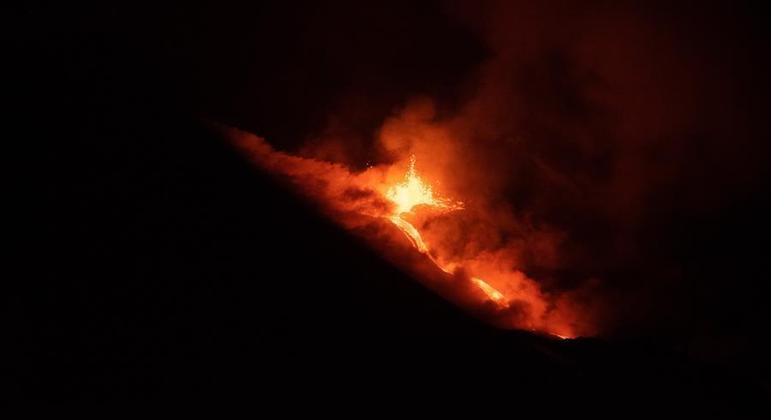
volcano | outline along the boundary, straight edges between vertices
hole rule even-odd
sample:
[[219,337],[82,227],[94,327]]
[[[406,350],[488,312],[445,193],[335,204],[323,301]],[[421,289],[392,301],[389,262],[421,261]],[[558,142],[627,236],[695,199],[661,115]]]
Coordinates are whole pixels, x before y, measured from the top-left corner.
[[7,276],[5,376],[10,399],[89,404],[148,400],[174,403],[176,408],[208,402],[220,409],[237,405],[267,413],[328,408],[359,410],[358,417],[392,406],[409,416],[421,405],[436,413],[468,405],[480,416],[488,409],[519,417],[528,402],[542,415],[584,416],[610,410],[619,417],[646,407],[665,413],[740,415],[768,410],[767,250],[755,240],[771,235],[768,40],[763,14],[743,2],[649,2],[397,1],[382,2],[198,2],[187,4],[24,5],[21,19],[9,19],[16,58],[8,61],[21,94],[10,102],[22,112],[21,129],[6,136],[36,149],[17,178],[34,181],[21,200],[26,217],[8,219],[25,230],[19,245],[31,255]]

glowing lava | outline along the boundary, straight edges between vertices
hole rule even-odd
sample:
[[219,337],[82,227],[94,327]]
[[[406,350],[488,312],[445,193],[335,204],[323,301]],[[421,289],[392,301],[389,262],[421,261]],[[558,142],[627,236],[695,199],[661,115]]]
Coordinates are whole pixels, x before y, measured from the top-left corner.
[[483,280],[476,277],[472,277],[471,279],[473,283],[477,285],[491,300],[503,306],[508,306],[504,295],[496,289],[491,286]]
[[[404,266],[414,277],[453,302],[468,309],[481,318],[496,326],[544,332],[560,338],[576,337],[575,322],[580,316],[569,295],[544,293],[537,282],[518,269],[517,250],[499,244],[479,248],[486,243],[475,235],[474,225],[496,230],[495,219],[485,219],[477,200],[464,203],[442,197],[433,190],[432,186],[418,175],[415,156],[411,156],[403,178],[394,179],[391,165],[377,165],[360,172],[353,172],[343,165],[319,159],[298,156],[274,150],[264,139],[236,130],[229,130],[229,138],[259,166],[278,177],[306,198],[318,204],[321,212],[344,228],[356,233],[395,262]],[[440,276],[424,264],[425,260],[406,258],[400,244],[393,243],[393,225],[406,236],[416,251],[448,277]],[[465,209],[462,220],[437,215]],[[426,220],[426,224],[413,224],[414,217]],[[458,232],[449,231],[446,224],[459,228]]]
[[[387,218],[403,232],[411,241],[418,251],[424,254],[440,269],[446,273],[451,274],[456,265],[442,265],[429,253],[429,249],[423,240],[418,230],[409,222],[401,216],[411,212],[416,206],[421,205],[447,210],[463,210],[463,202],[454,202],[450,200],[434,196],[433,189],[419,177],[415,169],[415,155],[410,157],[410,165],[403,182],[390,187],[385,194],[388,199],[395,204],[394,213]],[[471,281],[492,301],[503,308],[509,307],[508,302],[503,294],[482,279],[472,276]]]
[[410,165],[404,181],[389,188],[385,196],[396,205],[395,213],[397,216],[401,214],[410,212],[415,206],[422,205],[427,205],[433,207],[452,210],[458,210],[463,208],[463,202],[452,203],[450,200],[439,198],[434,196],[432,188],[423,181],[417,174],[415,168],[415,157],[413,154],[410,159]]

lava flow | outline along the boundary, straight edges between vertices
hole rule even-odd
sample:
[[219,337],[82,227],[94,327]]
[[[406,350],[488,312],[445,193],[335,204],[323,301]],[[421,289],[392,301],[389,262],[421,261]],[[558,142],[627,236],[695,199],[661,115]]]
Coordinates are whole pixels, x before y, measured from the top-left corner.
[[[434,291],[478,317],[496,326],[544,332],[561,338],[572,337],[586,332],[575,327],[580,314],[568,295],[543,291],[538,283],[518,269],[517,248],[507,244],[491,246],[480,239],[496,235],[497,230],[510,228],[491,224],[478,199],[466,202],[446,199],[418,174],[415,154],[395,163],[375,165],[361,171],[351,171],[347,166],[319,159],[297,156],[275,150],[263,139],[241,131],[228,129],[228,138],[260,167],[287,183],[301,194],[317,204],[323,213],[346,229],[361,237],[388,259]],[[403,239],[406,235],[409,245]]]
[[[424,254],[439,268],[447,274],[453,274],[453,269],[457,264],[440,264],[430,253],[418,230],[409,222],[401,216],[412,211],[415,206],[422,205],[445,210],[463,210],[463,202],[454,203],[448,200],[440,198],[434,196],[432,188],[423,181],[417,174],[415,168],[415,158],[413,154],[410,158],[410,165],[404,181],[389,188],[386,193],[386,197],[395,204],[394,213],[388,217],[390,221],[406,234],[418,251]],[[472,277],[472,282],[476,285],[494,302],[503,307],[509,306],[504,295],[499,291],[480,278]]]

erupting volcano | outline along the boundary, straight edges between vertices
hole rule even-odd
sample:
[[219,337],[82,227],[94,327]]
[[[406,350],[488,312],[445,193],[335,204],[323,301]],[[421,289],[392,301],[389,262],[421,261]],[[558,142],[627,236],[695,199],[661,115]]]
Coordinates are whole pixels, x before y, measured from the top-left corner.
[[390,164],[371,165],[364,170],[356,172],[341,164],[314,158],[297,156],[274,150],[264,139],[236,130],[230,130],[228,135],[236,146],[247,153],[256,164],[289,184],[304,196],[317,204],[328,217],[367,242],[395,264],[436,292],[478,317],[499,327],[537,331],[563,338],[589,334],[588,328],[577,328],[581,314],[568,296],[543,291],[538,283],[519,270],[512,249],[505,244],[493,248],[475,238],[481,234],[476,229],[495,232],[495,226],[485,226],[484,212],[476,201],[446,198],[453,195],[437,191],[436,187],[446,184],[418,172],[420,161],[414,153]]
[[11,105],[14,114],[7,140],[33,149],[16,175],[20,199],[9,201],[12,224],[20,226],[18,268],[5,277],[3,385],[18,399],[44,402],[99,401],[209,401],[216,406],[267,407],[285,401],[323,401],[330,409],[349,405],[444,408],[449,403],[519,412],[522,403],[544,399],[547,414],[577,417],[605,412],[623,415],[647,406],[666,413],[763,413],[771,407],[771,350],[768,329],[771,268],[765,239],[771,236],[771,30],[763,8],[748,1],[601,1],[567,0],[203,1],[177,3],[107,2],[32,2],[9,14]]

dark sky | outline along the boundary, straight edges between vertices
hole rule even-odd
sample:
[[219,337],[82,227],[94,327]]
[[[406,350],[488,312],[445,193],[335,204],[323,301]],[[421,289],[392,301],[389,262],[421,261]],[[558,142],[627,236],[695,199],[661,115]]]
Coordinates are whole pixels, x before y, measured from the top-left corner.
[[[104,399],[129,396],[204,395],[250,396],[258,385],[303,398],[341,377],[344,384],[382,384],[394,378],[409,389],[439,385],[462,396],[499,377],[510,378],[490,392],[504,400],[524,390],[585,401],[596,393],[634,400],[654,388],[651,401],[752,406],[767,403],[769,366],[766,357],[768,258],[763,240],[768,237],[768,36],[761,12],[741,2],[557,2],[547,6],[516,2],[247,2],[233,3],[26,5],[11,28],[14,52],[18,52],[22,136],[38,147],[32,167],[43,210],[36,216],[34,256],[25,276],[10,276],[21,292],[9,298],[14,389],[38,397]],[[379,158],[371,139],[385,119],[416,95],[434,99],[439,117],[461,115],[490,143],[513,134],[524,136],[519,151],[576,180],[583,190],[580,200],[540,181],[540,173],[522,163],[508,187],[512,196],[577,239],[564,251],[565,266],[531,266],[560,287],[584,283],[587,273],[601,279],[590,299],[601,301],[608,321],[602,338],[559,343],[525,334],[494,331],[442,301],[316,214],[313,209],[254,169],[205,125],[211,119],[255,132],[282,150],[295,151],[310,140],[329,137],[349,138],[348,164]],[[632,172],[617,182],[619,161]],[[300,291],[291,286],[300,278],[308,285]]]

